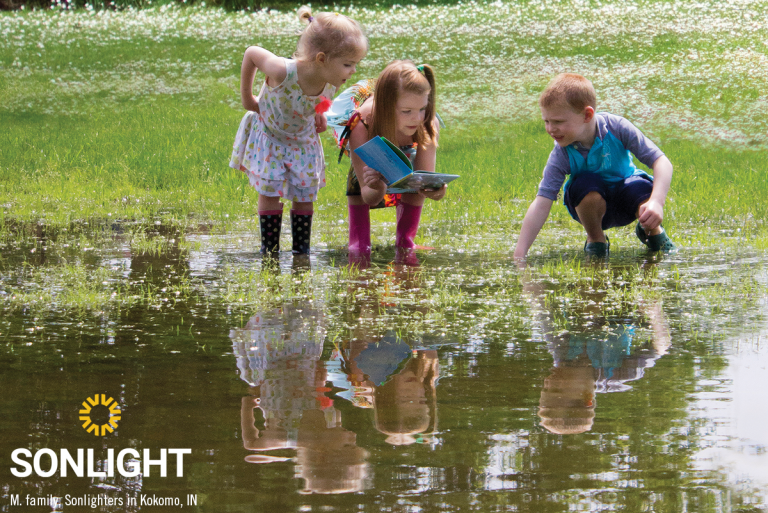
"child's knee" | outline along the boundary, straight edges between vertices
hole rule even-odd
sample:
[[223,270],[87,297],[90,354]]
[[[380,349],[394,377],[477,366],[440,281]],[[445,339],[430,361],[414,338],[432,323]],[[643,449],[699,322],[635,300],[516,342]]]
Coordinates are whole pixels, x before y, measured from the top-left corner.
[[314,208],[313,202],[306,202],[292,201],[292,210],[296,211],[313,212]]
[[588,210],[597,210],[606,208],[606,202],[602,195],[597,191],[588,192],[577,206],[579,210],[585,209]]
[[261,210],[276,210],[282,208],[282,204],[279,196],[268,196],[260,194],[258,198],[258,208]]

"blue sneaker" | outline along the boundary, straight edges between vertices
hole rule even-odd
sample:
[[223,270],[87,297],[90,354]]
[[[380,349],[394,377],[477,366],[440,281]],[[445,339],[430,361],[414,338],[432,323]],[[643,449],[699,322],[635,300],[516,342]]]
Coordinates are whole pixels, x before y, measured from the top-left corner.
[[606,235],[606,242],[585,242],[584,249],[585,255],[591,257],[601,258],[609,256],[610,248],[610,241]]
[[652,236],[648,236],[639,222],[638,222],[635,229],[635,232],[638,239],[652,251],[660,251],[668,253],[676,251],[678,249],[667,235],[665,230],[662,228],[662,233]]

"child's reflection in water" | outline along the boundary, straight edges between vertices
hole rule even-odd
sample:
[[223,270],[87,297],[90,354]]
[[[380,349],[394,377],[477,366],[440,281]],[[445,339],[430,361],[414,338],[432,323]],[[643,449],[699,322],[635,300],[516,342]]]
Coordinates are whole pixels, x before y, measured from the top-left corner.
[[437,424],[435,389],[439,371],[437,351],[430,349],[413,350],[409,345],[391,333],[376,342],[352,340],[343,347],[343,368],[354,391],[352,402],[359,407],[373,408],[374,427],[387,437],[385,442],[395,445],[407,445],[415,442],[430,443]]
[[[590,292],[582,294],[584,308],[577,312],[569,311],[569,318],[590,319],[585,325],[566,322],[567,331],[556,332],[548,312],[539,312],[537,319],[540,323],[543,337],[554,360],[550,374],[544,381],[541,393],[538,414],[541,419],[540,424],[550,432],[558,434],[574,434],[586,432],[592,428],[595,415],[596,393],[619,392],[631,389],[627,382],[643,378],[645,369],[652,367],[657,359],[667,353],[670,346],[670,333],[663,311],[659,302],[637,304],[640,314],[650,325],[652,333],[650,342],[636,346],[636,330],[641,323],[637,319],[607,320],[600,307],[607,301],[604,293]],[[543,297],[541,285],[527,283],[524,288],[540,301]]]
[[[333,401],[325,395],[326,371],[321,359],[324,336],[322,313],[305,302],[299,307],[288,305],[281,308],[254,315],[242,329],[234,329],[230,332],[240,377],[250,385],[249,394],[241,400],[241,425],[244,448],[258,452],[244,458],[251,463],[266,463],[295,460],[297,474],[305,480],[305,493],[340,493],[364,490],[367,474],[366,451],[356,446],[356,435],[342,427],[340,412],[333,407]],[[282,449],[296,449],[295,458],[264,453]]]
[[[437,419],[435,390],[439,372],[437,351],[431,348],[437,345],[424,338],[414,348],[392,332],[387,332],[379,327],[388,322],[380,317],[391,308],[401,307],[400,296],[407,294],[418,295],[425,284],[416,253],[411,249],[397,248],[394,260],[385,269],[374,272],[362,272],[358,281],[349,287],[347,296],[356,299],[346,313],[348,323],[354,327],[349,334],[349,339],[341,343],[339,349],[341,369],[344,382],[338,383],[338,387],[347,390],[337,394],[349,400],[357,407],[373,409],[373,426],[386,437],[386,442],[393,445],[406,445],[416,443],[434,443]],[[410,310],[426,316],[430,310],[417,300]],[[433,342],[445,343],[444,338]]]

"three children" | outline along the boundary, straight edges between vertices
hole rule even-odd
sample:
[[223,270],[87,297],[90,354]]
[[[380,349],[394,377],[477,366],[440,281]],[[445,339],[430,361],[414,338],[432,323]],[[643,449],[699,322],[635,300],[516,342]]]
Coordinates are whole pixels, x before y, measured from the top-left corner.
[[[318,134],[328,126],[323,112],[332,105],[330,101],[337,89],[355,72],[355,65],[367,54],[367,40],[356,22],[338,13],[321,13],[314,17],[305,6],[298,13],[308,24],[300,38],[294,59],[282,59],[260,47],[249,47],[244,54],[241,76],[242,104],[247,110],[237,134],[230,165],[247,173],[252,186],[257,190],[262,255],[278,252],[282,215],[281,198],[292,200],[291,220],[294,254],[309,254],[313,207],[319,189],[325,185],[324,157]],[[515,258],[524,258],[544,224],[564,182],[564,202],[571,216],[583,226],[586,233],[585,254],[596,257],[607,257],[611,246],[604,230],[638,221],[635,234],[652,251],[671,251],[676,248],[661,226],[665,202],[672,176],[672,165],[663,152],[631,123],[620,116],[596,112],[596,93],[590,81],[579,75],[565,73],[552,80],[538,100],[547,133],[555,140],[537,195],[527,211],[514,252]],[[355,108],[347,126],[349,146],[352,150],[379,134],[400,146],[418,170],[434,171],[439,128],[436,117],[434,72],[428,65],[416,66],[409,61],[395,61],[386,67],[375,83],[376,91]],[[370,253],[370,208],[397,205],[396,247],[413,249],[424,199],[441,200],[447,188],[393,198],[386,196],[386,185],[378,171],[367,167],[353,152],[347,187],[350,253]],[[252,87],[256,69],[267,75],[258,98],[253,98]],[[634,166],[632,155],[654,171],[652,177]],[[344,104],[351,102],[350,94],[342,95]]]

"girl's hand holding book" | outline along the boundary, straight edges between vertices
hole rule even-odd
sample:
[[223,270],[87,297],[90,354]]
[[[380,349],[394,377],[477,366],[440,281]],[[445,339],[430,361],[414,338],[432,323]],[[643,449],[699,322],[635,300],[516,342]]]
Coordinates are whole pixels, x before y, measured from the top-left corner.
[[428,198],[436,201],[442,199],[445,195],[447,188],[447,184],[444,184],[441,188],[437,189],[422,189],[418,191],[419,195],[425,198]]
[[381,173],[372,168],[366,165],[363,169],[363,185],[374,190],[380,191],[384,193],[386,192],[387,185]]

